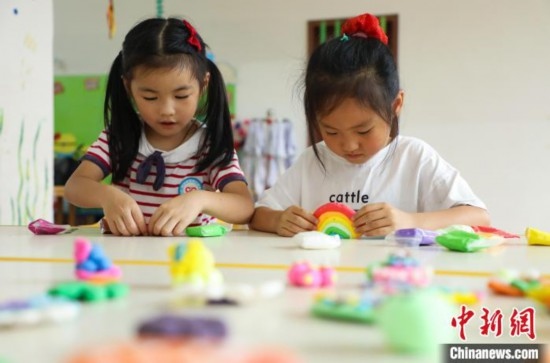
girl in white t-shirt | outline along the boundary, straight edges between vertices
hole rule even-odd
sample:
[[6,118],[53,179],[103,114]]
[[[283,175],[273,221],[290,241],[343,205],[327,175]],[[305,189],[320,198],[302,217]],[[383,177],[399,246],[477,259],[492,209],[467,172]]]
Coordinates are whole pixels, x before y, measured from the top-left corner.
[[315,229],[317,221],[312,213],[317,207],[329,202],[344,203],[357,211],[353,220],[357,233],[368,236],[380,236],[401,228],[439,229],[452,224],[489,225],[489,217],[484,204],[474,193],[456,169],[448,163],[423,141],[410,137],[398,136],[398,118],[403,105],[404,92],[400,89],[396,65],[387,43],[387,38],[380,26],[377,18],[368,13],[348,20],[342,27],[343,37],[330,40],[318,47],[309,60],[305,76],[305,91],[304,100],[309,136],[312,141],[317,134],[324,140],[308,148],[277,182],[259,198],[250,228],[290,237],[299,232]]

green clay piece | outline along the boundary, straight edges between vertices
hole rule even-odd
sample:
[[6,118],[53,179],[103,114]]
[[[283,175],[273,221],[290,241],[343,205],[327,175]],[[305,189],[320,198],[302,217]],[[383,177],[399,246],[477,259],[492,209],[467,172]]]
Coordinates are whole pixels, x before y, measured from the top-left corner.
[[393,350],[402,353],[425,355],[438,355],[441,344],[452,342],[455,337],[453,329],[450,323],[455,313],[455,307],[441,293],[434,290],[415,290],[390,296],[381,305],[377,310],[377,322],[384,333],[388,344]]
[[358,305],[354,305],[342,303],[333,303],[320,300],[313,305],[311,309],[312,315],[323,318],[353,322],[365,324],[373,324],[375,321],[375,309],[372,307],[365,307]]
[[100,285],[93,285],[89,284],[82,288],[80,299],[79,300],[86,302],[99,302],[107,300],[108,298],[107,287]]
[[185,231],[187,236],[194,237],[213,237],[222,236],[226,234],[228,230],[225,226],[218,224],[207,224],[209,225],[204,225],[191,227],[187,227]]
[[128,293],[129,289],[127,285],[119,283],[96,284],[80,281],[73,281],[71,282],[61,283],[56,285],[48,291],[48,294],[52,296],[60,296],[74,301],[93,302],[99,302],[111,299],[117,299],[126,296]]
[[128,285],[119,283],[111,283],[106,286],[107,294],[107,295],[109,299],[118,299],[127,296],[129,292],[129,288]]
[[536,280],[528,280],[516,279],[511,282],[510,285],[520,290],[525,293],[540,286],[540,281]]
[[48,294],[52,296],[57,296],[64,297],[70,300],[80,300],[81,298],[82,291],[85,287],[83,282],[77,281],[71,281],[73,282],[60,283],[56,285],[48,291]]
[[324,233],[328,235],[337,235],[341,237],[339,238],[345,239],[349,239],[352,237],[347,232],[340,228],[336,226],[328,226],[324,232]]
[[481,237],[477,234],[459,230],[455,230],[436,237],[435,239],[437,243],[449,249],[454,251],[465,252],[475,252],[479,250],[488,247],[484,245],[480,246],[476,246],[474,242],[481,240]]

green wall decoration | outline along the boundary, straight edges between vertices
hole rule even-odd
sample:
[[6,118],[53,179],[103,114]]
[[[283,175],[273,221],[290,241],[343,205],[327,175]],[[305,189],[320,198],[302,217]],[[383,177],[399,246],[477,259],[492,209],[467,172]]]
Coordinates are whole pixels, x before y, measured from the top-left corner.
[[57,91],[54,98],[54,133],[74,135],[76,146],[81,145],[88,146],[96,140],[104,126],[103,119],[103,108],[106,86],[106,75],[75,75],[71,76],[55,76],[55,82]]

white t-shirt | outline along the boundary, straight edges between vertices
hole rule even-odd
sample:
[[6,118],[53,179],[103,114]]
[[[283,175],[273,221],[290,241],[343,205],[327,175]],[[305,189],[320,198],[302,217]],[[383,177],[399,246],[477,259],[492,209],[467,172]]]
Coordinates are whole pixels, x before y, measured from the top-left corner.
[[317,144],[319,154],[325,165],[325,170],[315,156],[312,147],[307,148],[294,164],[279,178],[274,186],[263,193],[256,205],[278,210],[283,210],[292,205],[297,205],[311,212],[327,202],[341,202],[356,210],[368,203],[386,202],[397,208],[406,212],[425,212],[441,210],[461,205],[469,205],[486,209],[485,204],[476,196],[457,170],[442,158],[433,148],[423,141],[412,137],[398,136],[395,140],[363,164],[353,164],[329,150],[323,141]]

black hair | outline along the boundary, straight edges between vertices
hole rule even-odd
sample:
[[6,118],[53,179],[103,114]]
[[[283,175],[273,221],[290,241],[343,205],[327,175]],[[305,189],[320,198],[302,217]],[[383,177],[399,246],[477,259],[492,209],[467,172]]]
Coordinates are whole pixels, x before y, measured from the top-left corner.
[[188,69],[199,83],[200,89],[204,89],[205,75],[210,73],[205,102],[197,112],[205,117],[202,122],[206,125],[205,135],[196,154],[199,158],[195,171],[201,171],[210,166],[226,166],[233,157],[233,138],[230,115],[224,80],[218,68],[206,55],[206,45],[199,34],[194,33],[197,43],[191,41],[194,29],[180,18],[152,18],[140,22],[129,31],[124,40],[122,49],[113,62],[108,78],[104,108],[104,121],[107,132],[111,162],[112,182],[123,181],[137,154],[142,130],[142,123],[133,106],[124,84],[123,78],[131,80],[133,71],[138,65],[152,69],[165,67]]
[[319,118],[330,114],[344,99],[353,98],[360,104],[373,110],[390,126],[390,140],[395,139],[399,132],[398,117],[393,110],[393,102],[399,92],[399,79],[395,60],[389,48],[377,38],[354,36],[346,36],[342,38],[334,38],[316,48],[308,62],[305,74],[305,81],[304,104],[309,137],[316,157],[323,164],[314,141],[320,135]]

